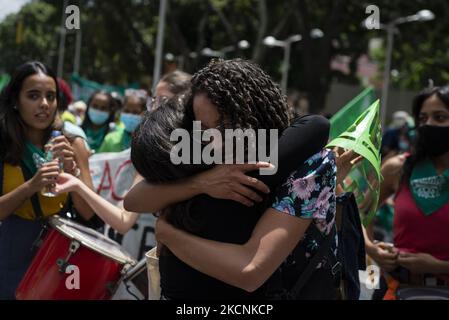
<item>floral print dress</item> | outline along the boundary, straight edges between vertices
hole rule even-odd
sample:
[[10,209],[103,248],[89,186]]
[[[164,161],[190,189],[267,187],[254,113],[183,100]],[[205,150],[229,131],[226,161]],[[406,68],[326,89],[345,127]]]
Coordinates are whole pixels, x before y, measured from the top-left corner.
[[[336,166],[334,153],[331,150],[325,149],[306,160],[302,166],[291,174],[285,183],[279,187],[276,193],[276,197],[272,207],[281,213],[305,219],[313,219],[312,223],[318,228],[319,232],[312,232],[311,227],[308,228],[302,240],[300,241],[299,246],[303,247],[305,254],[305,259],[308,260],[318,251],[322,238],[330,233],[335,223],[336,201],[335,189],[336,185]],[[337,236],[335,236],[335,241],[331,244],[332,251],[336,258],[337,240]],[[326,263],[326,258],[316,267],[319,268],[323,267]]]

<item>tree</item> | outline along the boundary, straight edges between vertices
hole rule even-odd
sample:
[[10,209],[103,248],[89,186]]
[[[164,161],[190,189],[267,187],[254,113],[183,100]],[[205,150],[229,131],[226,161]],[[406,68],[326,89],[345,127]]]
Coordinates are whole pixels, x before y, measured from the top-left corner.
[[16,66],[27,60],[40,60],[49,63],[54,56],[58,43],[56,34],[58,28],[54,23],[50,23],[56,16],[56,8],[43,2],[31,2],[24,6],[18,14],[8,15],[0,25],[0,53],[1,69],[8,73],[12,73]]
[[[301,33],[303,40],[293,45],[289,78],[290,89],[295,89],[307,94],[311,112],[319,112],[324,108],[327,93],[334,79],[355,84],[359,83],[356,73],[358,56],[367,53],[368,41],[375,37],[385,38],[385,31],[367,30],[360,25],[366,17],[365,9],[368,4],[357,0],[286,0],[278,1],[254,0],[169,0],[164,46],[164,52],[173,54],[186,71],[193,73],[211,59],[201,55],[201,50],[206,47],[218,50],[231,45],[237,46],[238,41],[245,39],[251,43],[250,49],[227,52],[226,58],[241,57],[255,61],[277,80],[281,78],[283,52],[281,48],[269,48],[263,45],[263,40],[268,34],[282,40],[293,34]],[[122,1],[74,0],[69,3],[80,6],[81,16],[82,45],[80,74],[93,80],[106,83],[123,85],[133,82],[151,84],[158,19],[159,1],[144,0]],[[395,18],[413,14],[422,9],[431,9],[436,15],[436,20],[431,22],[405,24],[399,27],[400,33],[396,35],[393,57],[393,68],[399,70],[399,77],[393,79],[392,84],[400,88],[417,90],[426,85],[430,77],[439,85],[449,81],[449,38],[445,36],[449,31],[449,3],[444,0],[420,0],[404,2],[378,0],[374,2],[380,9],[382,22],[387,22]],[[0,25],[0,68],[10,73],[14,67],[28,59],[38,59],[56,67],[62,9],[62,0],[42,0],[29,3],[17,14],[7,17]],[[330,69],[331,59],[339,53],[351,57],[351,74],[345,75]],[[75,36],[70,32],[67,37],[64,69],[66,79],[72,73],[75,47]],[[319,39],[312,39],[309,31],[319,27],[325,35]],[[375,57],[381,67],[384,59],[384,50],[380,50]]]

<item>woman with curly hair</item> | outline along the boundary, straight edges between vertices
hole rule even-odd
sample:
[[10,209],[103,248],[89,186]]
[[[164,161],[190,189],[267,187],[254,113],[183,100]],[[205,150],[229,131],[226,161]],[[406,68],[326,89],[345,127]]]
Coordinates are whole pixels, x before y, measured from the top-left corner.
[[[182,127],[192,132],[192,120],[199,120],[203,130],[216,128],[222,132],[226,129],[276,129],[283,135],[279,140],[279,165],[274,175],[259,175],[254,170],[261,168],[264,164],[239,164],[210,166],[200,165],[172,165],[169,156],[174,143],[170,141],[158,142],[154,139],[158,126],[151,126],[144,120],[134,136],[131,151],[133,164],[145,180],[131,189],[125,199],[124,205],[127,210],[138,212],[157,212],[165,208],[163,217],[170,224],[190,236],[231,244],[243,245],[250,239],[257,222],[266,208],[274,201],[276,187],[282,184],[308,158],[322,149],[327,141],[329,125],[327,120],[319,116],[307,116],[297,119],[291,126],[286,101],[279,88],[265,72],[251,62],[238,59],[226,61],[220,60],[212,62],[193,76],[191,94],[186,103]],[[266,297],[263,289],[252,292],[244,285],[228,281],[186,260],[192,267],[185,263],[183,249],[171,244],[161,252],[160,261],[161,285],[164,298],[171,299],[252,299]],[[222,259],[238,260],[225,252]],[[197,248],[192,251],[193,255],[199,254],[201,248],[192,243]]]

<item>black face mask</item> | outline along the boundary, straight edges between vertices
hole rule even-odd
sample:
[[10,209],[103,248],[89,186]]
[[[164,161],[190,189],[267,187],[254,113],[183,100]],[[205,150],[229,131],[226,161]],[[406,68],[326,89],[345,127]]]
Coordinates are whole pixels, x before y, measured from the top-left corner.
[[429,156],[440,156],[449,151],[449,126],[434,126],[426,125],[418,128],[419,140],[421,146]]

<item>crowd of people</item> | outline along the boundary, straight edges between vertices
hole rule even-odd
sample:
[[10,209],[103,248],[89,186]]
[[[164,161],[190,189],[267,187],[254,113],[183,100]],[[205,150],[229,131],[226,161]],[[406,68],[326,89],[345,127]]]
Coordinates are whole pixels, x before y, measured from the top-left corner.
[[[155,234],[158,244],[161,300],[216,299],[339,299],[351,292],[350,298],[358,299],[361,283],[353,283],[353,291],[344,288],[353,256],[366,253],[382,270],[381,286],[372,299],[397,299],[403,286],[438,286],[442,289],[449,287],[449,239],[445,234],[449,219],[449,86],[426,89],[415,98],[412,108],[413,117],[397,113],[393,128],[385,133],[382,151],[383,158],[378,217],[373,223],[360,229],[362,248],[341,252],[344,233],[341,214],[348,214],[342,203],[345,176],[362,158],[351,150],[331,150],[326,148],[329,138],[329,120],[316,114],[295,117],[278,85],[256,64],[240,59],[211,61],[211,62],[193,75],[176,70],[162,77],[153,95],[141,90],[126,90],[123,97],[106,91],[95,91],[86,102],[74,101],[69,85],[41,62],[28,62],[19,66],[0,96],[0,299],[15,299],[16,290],[32,262],[48,218],[56,214],[96,229],[100,220],[124,235],[133,227],[141,214],[156,214]],[[174,164],[171,160],[172,149],[178,144],[170,138],[173,130],[182,129],[194,136],[194,121],[201,121],[201,131],[213,129],[223,132],[227,129],[275,130],[279,131],[277,171],[273,175],[261,175],[259,169],[273,167],[267,162],[222,164]],[[94,154],[128,150],[137,174],[121,208],[112,204],[95,192],[89,167],[89,158]],[[213,151],[217,152],[224,145],[212,139]],[[389,228],[381,218],[386,210],[390,218]],[[257,148],[271,149],[270,142],[265,140],[266,145],[257,144]],[[40,191],[46,188],[54,194],[49,198]],[[36,156],[48,161],[35,162]],[[354,267],[364,269],[363,263]]]

